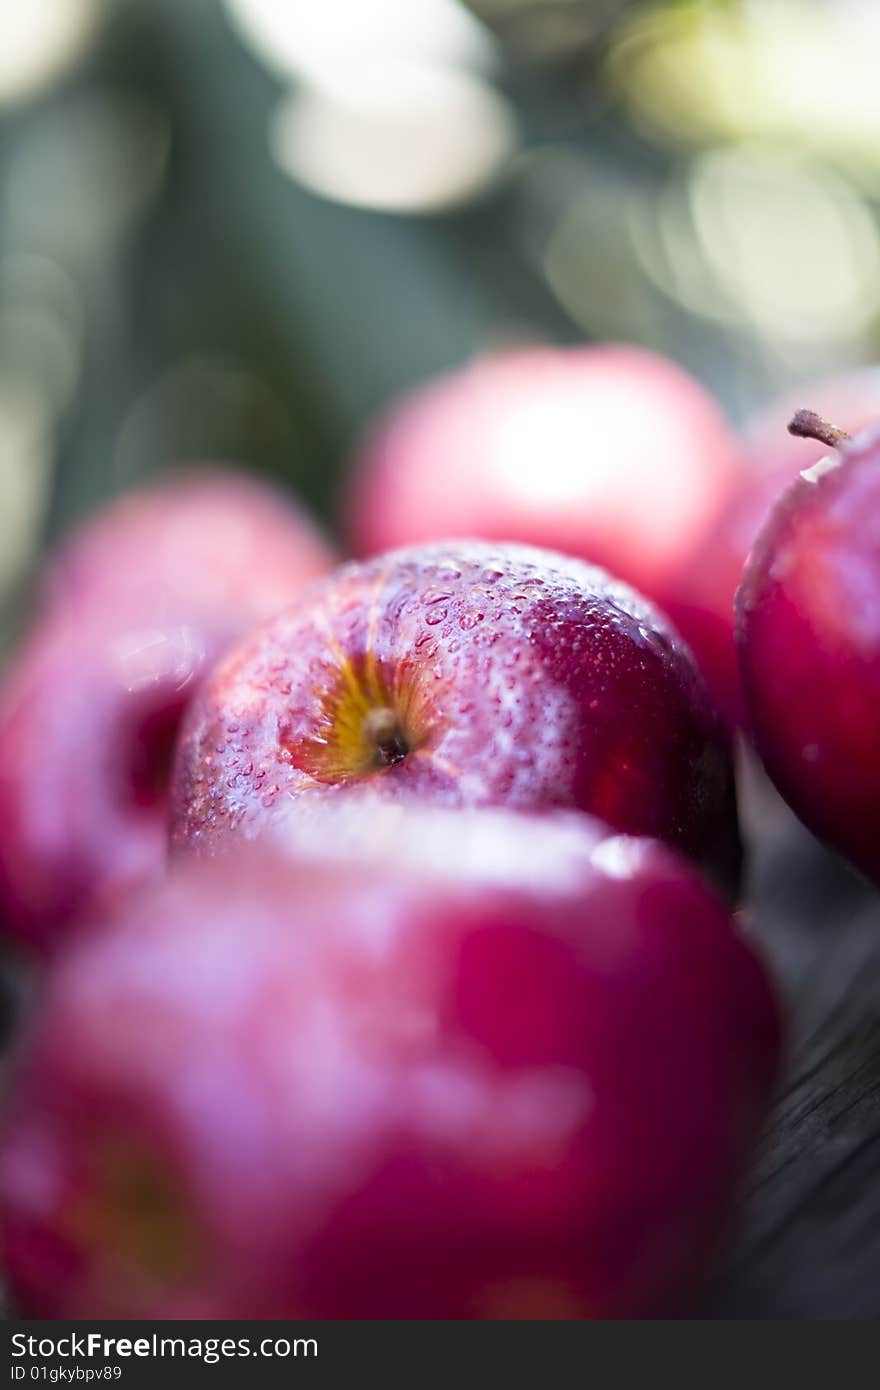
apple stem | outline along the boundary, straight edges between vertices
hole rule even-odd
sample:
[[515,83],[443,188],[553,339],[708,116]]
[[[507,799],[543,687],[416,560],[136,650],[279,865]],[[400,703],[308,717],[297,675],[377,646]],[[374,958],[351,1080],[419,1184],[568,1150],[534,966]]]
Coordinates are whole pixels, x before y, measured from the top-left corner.
[[853,438],[849,433],[833,425],[815,412],[802,408],[796,412],[787,427],[790,434],[802,438],[813,439],[826,445],[830,448],[836,448]]

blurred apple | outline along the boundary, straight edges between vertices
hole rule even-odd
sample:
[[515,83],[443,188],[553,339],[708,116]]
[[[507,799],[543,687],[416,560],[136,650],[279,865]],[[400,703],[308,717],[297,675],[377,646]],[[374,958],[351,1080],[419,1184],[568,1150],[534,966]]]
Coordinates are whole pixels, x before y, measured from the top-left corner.
[[51,964],[41,1008],[22,1047],[0,1134],[0,1230],[4,1263],[25,1316],[57,1318],[595,1318],[675,1315],[691,1305],[726,1229],[737,1184],[765,1114],[779,1059],[779,1007],[760,963],[716,900],[685,865],[655,843],[614,836],[586,818],[375,806],[348,800],[279,827],[272,855],[252,849],[211,863],[188,860],[157,890],[140,894]]
[[399,545],[458,535],[524,541],[579,556],[602,566],[661,603],[734,483],[739,447],[718,407],[702,387],[676,364],[641,349],[617,345],[565,348],[537,347],[491,355],[426,385],[396,405],[374,428],[356,460],[347,505],[348,530],[356,553],[369,554]]
[[204,673],[233,638],[289,601],[307,580],[329,568],[333,557],[309,520],[273,489],[245,476],[214,470],[166,481],[113,502],[66,538],[47,562],[35,621],[8,663],[0,692],[0,915],[8,928],[30,943],[46,947],[93,899],[116,893],[162,866],[165,857],[167,784],[177,726]]

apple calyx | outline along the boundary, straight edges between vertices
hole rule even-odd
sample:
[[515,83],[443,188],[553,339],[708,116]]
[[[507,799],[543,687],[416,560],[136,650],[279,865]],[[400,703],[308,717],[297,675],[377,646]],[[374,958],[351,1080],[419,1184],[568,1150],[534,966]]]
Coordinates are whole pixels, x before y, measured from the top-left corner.
[[293,765],[317,781],[330,784],[349,783],[388,773],[427,745],[438,722],[416,671],[409,667],[387,667],[369,653],[363,657],[350,658],[340,655],[336,671],[321,695],[321,731],[282,739]]
[[391,767],[403,761],[412,750],[398,714],[389,706],[381,706],[369,710],[364,717],[362,727],[363,738],[368,745],[372,745],[375,750],[374,761],[377,768]]
[[815,440],[835,450],[853,438],[848,432],[837,427],[822,417],[817,413],[807,409],[797,410],[787,427],[789,433],[796,437]]

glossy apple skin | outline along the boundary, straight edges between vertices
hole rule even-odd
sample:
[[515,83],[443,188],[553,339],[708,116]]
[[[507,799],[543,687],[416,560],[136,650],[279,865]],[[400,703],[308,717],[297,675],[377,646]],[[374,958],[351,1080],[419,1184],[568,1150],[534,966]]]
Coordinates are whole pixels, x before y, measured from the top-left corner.
[[873,429],[842,448],[838,462],[817,465],[790,487],[769,517],[752,552],[737,599],[737,640],[749,722],[757,749],[779,790],[807,826],[880,884],[880,626],[880,431]]
[[372,554],[402,545],[463,535],[536,544],[595,562],[660,602],[734,483],[739,451],[734,435],[706,391],[678,365],[645,350],[618,345],[569,348],[539,347],[490,355],[427,385],[396,405],[374,428],[354,462],[347,507],[348,531],[356,554]]
[[48,947],[94,899],[114,894],[163,865],[167,842],[167,784],[173,740],[183,711],[206,670],[232,639],[291,599],[304,584],[331,566],[331,555],[306,517],[267,486],[231,473],[207,471],[123,497],[72,533],[48,559],[33,624],[7,665],[0,695],[0,915],[12,931],[33,946]]
[[155,891],[132,896],[116,920],[75,943],[51,966],[41,1007],[21,1050],[0,1136],[0,1228],[4,1262],[25,1315],[58,1318],[582,1318],[662,1316],[680,1312],[693,1300],[727,1226],[735,1190],[767,1108],[780,1054],[780,1013],[764,969],[712,894],[681,861],[653,843],[616,837],[583,817],[380,807],[366,820],[350,802],[316,810],[311,839],[267,856],[262,846],[211,864],[189,860]]
[[[296,799],[325,799],[347,794],[353,785],[379,799],[424,798],[448,806],[569,807],[587,811],[623,831],[657,836],[694,857],[732,890],[741,864],[734,787],[727,744],[690,654],[663,618],[631,590],[577,560],[528,547],[456,542],[406,550],[348,565],[309,589],[296,604],[247,637],[218,665],[187,716],[178,750],[172,789],[172,836],[175,847],[213,853],[234,837],[254,839]],[[361,772],[340,734],[373,705],[386,703],[399,712],[413,750],[394,766]]]
[[855,434],[880,418],[880,368],[868,367],[834,378],[806,384],[761,410],[744,428],[742,449],[744,464],[715,521],[707,529],[705,537],[661,601],[694,652],[716,702],[731,729],[744,723],[745,711],[734,637],[734,599],[748,554],[773,506],[797,475],[828,454],[827,446],[817,441],[791,437],[786,426],[797,409],[807,406]]

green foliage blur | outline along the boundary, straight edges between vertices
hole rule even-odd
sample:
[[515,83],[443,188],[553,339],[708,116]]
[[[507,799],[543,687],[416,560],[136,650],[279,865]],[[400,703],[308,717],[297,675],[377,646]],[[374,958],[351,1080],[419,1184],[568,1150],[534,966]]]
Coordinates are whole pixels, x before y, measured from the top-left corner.
[[332,526],[347,455],[370,417],[414,382],[505,343],[613,338],[647,343],[696,371],[736,418],[793,381],[877,357],[880,286],[880,104],[870,60],[880,34],[874,0],[475,0],[468,13],[458,0],[325,0],[43,0],[5,8],[0,27],[0,590],[13,621],[34,555],[69,520],[157,469],[193,459],[225,459],[288,482]]

